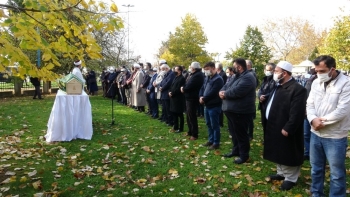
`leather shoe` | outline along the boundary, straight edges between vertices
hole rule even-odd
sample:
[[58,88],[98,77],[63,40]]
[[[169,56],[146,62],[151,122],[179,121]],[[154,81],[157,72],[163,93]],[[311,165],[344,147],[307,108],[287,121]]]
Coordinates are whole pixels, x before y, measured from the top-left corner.
[[212,142],[208,142],[204,144],[203,145],[203,146],[207,146],[208,147],[214,144]]
[[250,158],[244,159],[238,158],[234,160],[234,163],[238,164],[242,164],[248,161],[249,159]]
[[207,148],[210,150],[215,150],[220,148],[220,145],[218,144],[213,144],[209,147]]
[[192,136],[188,139],[192,141],[197,140],[197,138]]
[[269,175],[269,177],[271,181],[274,180],[283,180],[286,178],[278,174],[275,175]]
[[283,182],[280,187],[279,189],[282,190],[286,191],[292,189],[296,184],[296,183],[289,181],[283,181]]
[[175,133],[179,133],[183,132],[183,130],[176,130]]
[[239,156],[239,154],[231,153],[227,153],[223,155],[223,157],[230,158],[235,156]]

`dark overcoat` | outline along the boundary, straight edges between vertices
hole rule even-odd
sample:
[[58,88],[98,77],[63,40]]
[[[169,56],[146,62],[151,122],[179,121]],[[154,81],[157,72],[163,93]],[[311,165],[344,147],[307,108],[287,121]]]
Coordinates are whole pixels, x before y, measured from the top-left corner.
[[[290,166],[300,166],[303,162],[304,145],[303,144],[303,122],[305,115],[307,94],[306,89],[299,84],[293,78],[291,80],[282,85],[277,86],[276,93],[269,98],[273,98],[271,105],[266,126],[264,138],[264,158],[275,163]],[[281,132],[283,128],[289,134],[286,138]]]
[[183,113],[185,109],[185,97],[183,93],[182,93],[180,89],[185,83],[186,82],[184,77],[182,76],[184,75],[178,75],[180,76],[176,76],[169,90],[172,94],[172,97],[170,97],[170,111],[176,113]]

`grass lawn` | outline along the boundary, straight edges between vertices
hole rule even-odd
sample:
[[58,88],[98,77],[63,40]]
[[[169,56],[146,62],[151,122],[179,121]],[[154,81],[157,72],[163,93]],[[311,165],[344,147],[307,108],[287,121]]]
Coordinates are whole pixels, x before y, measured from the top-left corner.
[[[201,145],[207,141],[207,131],[203,117],[199,119],[200,132],[198,141],[190,141],[182,134],[177,134],[170,132],[170,127],[145,115],[119,104],[115,104],[115,125],[111,126],[111,101],[98,96],[90,98],[93,117],[94,133],[91,141],[79,140],[49,144],[44,141],[48,121],[55,97],[49,95],[43,100],[34,100],[28,97],[5,99],[0,99],[0,196],[103,196],[252,196],[308,196],[311,179],[309,161],[303,164],[300,176],[296,186],[291,191],[283,192],[278,189],[281,182],[268,182],[267,175],[276,173],[275,164],[262,159],[262,130],[258,117],[255,121],[255,128],[254,139],[251,143],[251,157],[250,162],[242,165],[233,164],[233,158],[227,159],[220,155],[229,152],[232,145],[227,130],[227,123],[222,130],[221,147],[218,151],[209,151]],[[347,174],[350,175],[350,150],[346,162]],[[327,172],[326,193],[329,187],[329,172]],[[350,176],[347,176],[347,186],[350,181]]]

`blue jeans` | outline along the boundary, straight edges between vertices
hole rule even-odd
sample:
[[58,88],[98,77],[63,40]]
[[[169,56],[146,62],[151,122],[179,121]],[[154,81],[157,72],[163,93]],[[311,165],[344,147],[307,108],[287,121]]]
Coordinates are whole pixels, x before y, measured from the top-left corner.
[[208,141],[216,145],[219,145],[220,143],[220,135],[221,137],[220,130],[220,123],[219,125],[220,120],[221,106],[217,107],[209,108],[205,107],[204,110],[204,112],[206,124],[208,128]]
[[347,137],[338,139],[324,138],[320,137],[313,133],[311,133],[310,148],[310,153],[311,175],[312,179],[311,190],[313,197],[325,196],[323,186],[324,188],[325,174],[325,166],[327,160],[330,167],[330,191],[329,196],[336,197],[346,197],[346,172],[345,163],[347,144]]
[[307,118],[305,118],[304,121],[304,156],[309,156],[310,146],[310,140],[311,130],[311,126]]

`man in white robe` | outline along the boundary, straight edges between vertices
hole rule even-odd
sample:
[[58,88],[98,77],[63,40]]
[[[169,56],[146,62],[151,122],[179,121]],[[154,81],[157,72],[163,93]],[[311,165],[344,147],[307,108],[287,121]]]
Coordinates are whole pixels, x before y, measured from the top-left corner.
[[85,80],[82,74],[81,69],[81,64],[82,64],[81,60],[78,60],[74,62],[75,67],[74,68],[72,72],[72,74],[73,74],[79,78],[80,80],[81,78],[81,80],[85,85]]

